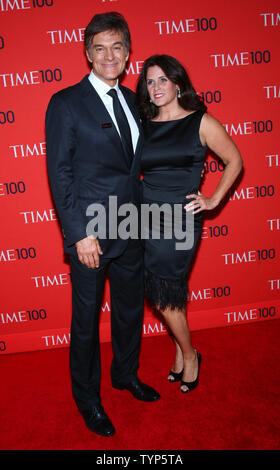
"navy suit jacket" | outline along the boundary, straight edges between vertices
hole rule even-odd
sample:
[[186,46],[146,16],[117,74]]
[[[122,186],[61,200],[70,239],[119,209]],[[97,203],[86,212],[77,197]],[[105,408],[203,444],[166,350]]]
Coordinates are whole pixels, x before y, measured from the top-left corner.
[[[46,134],[48,174],[53,197],[62,228],[64,239],[64,250],[69,253],[76,252],[75,243],[87,236],[86,226],[93,216],[86,216],[87,207],[93,203],[101,203],[108,211],[109,196],[117,196],[118,205],[131,202],[138,206],[141,200],[140,165],[141,125],[135,101],[135,94],[127,88],[120,85],[121,90],[139,128],[140,134],[136,151],[132,162],[125,153],[117,130],[101,99],[89,81],[87,74],[79,83],[62,90],[52,96],[46,114]],[[121,253],[126,246],[127,240],[111,240],[107,239],[99,241],[105,257],[114,257]]]

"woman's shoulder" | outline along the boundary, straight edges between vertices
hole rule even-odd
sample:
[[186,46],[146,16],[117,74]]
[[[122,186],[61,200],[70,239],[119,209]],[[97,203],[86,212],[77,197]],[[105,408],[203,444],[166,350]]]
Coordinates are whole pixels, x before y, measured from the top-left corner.
[[199,132],[201,141],[211,147],[211,143],[212,144],[216,142],[226,141],[230,138],[223,124],[216,118],[209,113],[205,113],[202,118],[200,127]]
[[201,124],[201,130],[205,130],[205,131],[209,130],[213,129],[212,130],[220,128],[224,128],[221,122],[216,118],[207,112],[206,112],[202,115]]

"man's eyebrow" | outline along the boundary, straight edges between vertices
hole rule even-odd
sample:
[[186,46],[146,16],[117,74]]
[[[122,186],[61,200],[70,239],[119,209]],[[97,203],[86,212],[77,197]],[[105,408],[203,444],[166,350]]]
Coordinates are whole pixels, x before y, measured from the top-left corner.
[[[118,41],[114,43],[113,42],[112,46],[119,45],[123,45],[123,42],[122,41]],[[94,47],[107,47],[103,44],[94,44]]]

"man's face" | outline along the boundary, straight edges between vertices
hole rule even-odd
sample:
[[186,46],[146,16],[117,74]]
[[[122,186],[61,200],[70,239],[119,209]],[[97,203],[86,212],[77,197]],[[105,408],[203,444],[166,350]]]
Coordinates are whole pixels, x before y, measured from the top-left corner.
[[121,32],[110,30],[106,30],[95,35],[92,40],[92,44],[90,50],[86,52],[88,59],[92,64],[92,68],[95,75],[110,86],[114,86],[118,78],[124,70],[129,54],[124,44],[123,35]]

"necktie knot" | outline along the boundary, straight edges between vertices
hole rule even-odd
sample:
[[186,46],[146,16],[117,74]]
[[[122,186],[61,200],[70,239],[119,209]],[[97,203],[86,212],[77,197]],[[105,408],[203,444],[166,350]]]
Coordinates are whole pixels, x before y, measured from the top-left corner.
[[112,88],[106,93],[109,95],[114,99],[119,97],[117,97],[117,93],[116,89]]

